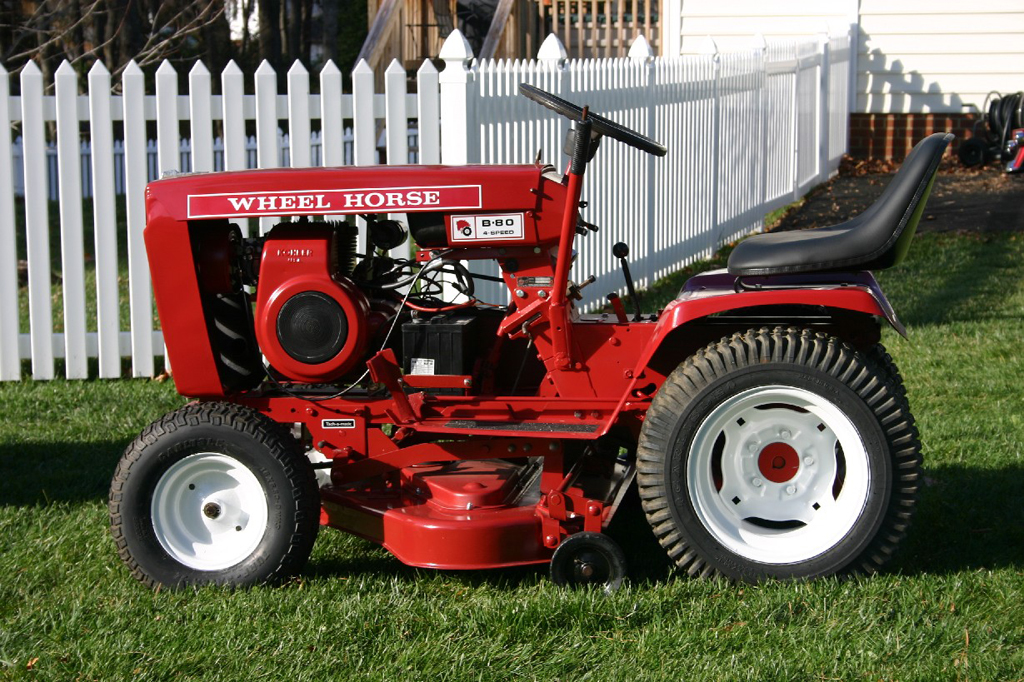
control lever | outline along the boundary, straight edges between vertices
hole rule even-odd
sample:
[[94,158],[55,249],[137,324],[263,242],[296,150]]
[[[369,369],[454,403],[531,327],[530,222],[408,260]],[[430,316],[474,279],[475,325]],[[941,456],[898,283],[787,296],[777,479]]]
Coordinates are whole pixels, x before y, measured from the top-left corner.
[[578,284],[571,284],[568,293],[568,297],[577,301],[582,300],[581,290],[597,281],[595,275],[591,275],[585,280]]
[[629,253],[629,248],[627,244],[620,242],[614,245],[612,249],[613,256],[619,259],[621,264],[629,295],[635,306],[635,313],[633,321],[640,321],[642,316],[640,301],[635,289],[634,283],[631,276],[627,260]]
[[626,323],[628,320],[625,309],[619,296],[614,292],[607,295],[607,299],[611,305],[619,323]]

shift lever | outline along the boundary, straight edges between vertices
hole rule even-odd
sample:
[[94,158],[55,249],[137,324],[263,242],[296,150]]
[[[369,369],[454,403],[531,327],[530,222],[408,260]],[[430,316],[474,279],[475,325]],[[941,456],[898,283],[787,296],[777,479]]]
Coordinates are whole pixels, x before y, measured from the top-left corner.
[[635,289],[633,280],[631,276],[627,259],[629,252],[629,248],[627,244],[620,242],[613,246],[612,251],[614,257],[619,258],[623,271],[629,295],[634,304],[636,312],[633,321],[641,321],[641,308],[640,301]]

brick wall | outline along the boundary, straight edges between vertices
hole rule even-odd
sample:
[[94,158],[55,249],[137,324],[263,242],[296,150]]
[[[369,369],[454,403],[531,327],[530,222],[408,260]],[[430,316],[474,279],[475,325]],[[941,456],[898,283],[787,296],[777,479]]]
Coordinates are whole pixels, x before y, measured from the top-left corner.
[[932,114],[875,114],[853,113],[850,120],[850,155],[856,158],[869,158],[902,160],[917,141],[934,132],[952,132],[957,136],[947,154],[955,154],[960,141],[971,136],[977,114],[940,113]]

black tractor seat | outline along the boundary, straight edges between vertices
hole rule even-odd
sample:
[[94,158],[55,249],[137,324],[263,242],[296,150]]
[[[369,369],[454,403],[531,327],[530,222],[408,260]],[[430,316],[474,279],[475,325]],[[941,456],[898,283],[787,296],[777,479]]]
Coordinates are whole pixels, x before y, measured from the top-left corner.
[[905,257],[931,190],[941,157],[954,135],[947,133],[936,133],[920,141],[913,149],[877,201],[855,218],[837,225],[816,229],[767,233],[754,236],[738,244],[730,256],[728,263],[728,273],[739,277],[850,270],[879,270],[898,264]]

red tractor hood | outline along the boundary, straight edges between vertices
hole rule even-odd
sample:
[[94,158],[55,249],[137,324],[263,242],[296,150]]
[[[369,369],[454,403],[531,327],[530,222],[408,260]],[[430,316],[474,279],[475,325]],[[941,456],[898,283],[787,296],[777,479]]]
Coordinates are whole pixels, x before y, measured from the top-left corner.
[[542,172],[550,169],[539,165],[480,166],[385,166],[254,170],[205,174],[186,174],[152,182],[147,187],[147,214],[151,220],[156,213],[178,221],[275,216],[426,212],[456,213],[478,211],[526,211],[537,207]]

